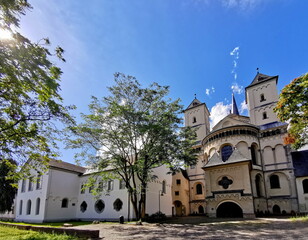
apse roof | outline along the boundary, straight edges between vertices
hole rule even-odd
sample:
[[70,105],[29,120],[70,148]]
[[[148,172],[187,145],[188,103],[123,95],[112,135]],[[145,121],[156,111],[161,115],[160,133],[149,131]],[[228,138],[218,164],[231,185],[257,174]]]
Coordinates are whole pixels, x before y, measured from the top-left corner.
[[204,168],[212,167],[217,166],[221,166],[230,164],[235,163],[244,162],[246,161],[250,161],[251,160],[247,158],[242,155],[236,147],[227,161],[223,162],[220,156],[216,153],[214,153],[212,157],[209,160],[203,167]]

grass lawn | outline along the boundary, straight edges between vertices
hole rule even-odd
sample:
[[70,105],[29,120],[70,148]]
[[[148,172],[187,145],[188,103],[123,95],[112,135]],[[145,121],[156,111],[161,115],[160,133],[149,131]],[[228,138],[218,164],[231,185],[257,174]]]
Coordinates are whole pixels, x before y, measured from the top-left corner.
[[74,226],[78,226],[92,224],[92,222],[87,221],[81,222],[83,221],[66,222],[62,222],[46,223],[32,223],[16,222],[12,222],[0,221],[0,223],[7,223],[19,225],[25,225],[36,226],[53,227],[63,227],[63,224],[66,223],[72,224]]
[[32,231],[20,230],[13,227],[10,227],[0,226],[0,239],[11,240],[68,240],[81,239],[72,236],[64,235],[50,234]]

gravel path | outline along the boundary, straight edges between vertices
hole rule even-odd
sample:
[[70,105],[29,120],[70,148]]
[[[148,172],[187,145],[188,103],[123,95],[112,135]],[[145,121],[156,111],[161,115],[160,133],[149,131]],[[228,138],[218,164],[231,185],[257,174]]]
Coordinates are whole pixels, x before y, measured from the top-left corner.
[[288,219],[257,219],[253,220],[249,220],[208,223],[190,224],[189,223],[177,224],[167,223],[169,224],[147,224],[145,223],[141,226],[130,224],[103,224],[105,223],[80,226],[75,228],[86,229],[99,229],[101,239],[115,240],[120,239],[152,239],[165,239],[169,240],[174,239],[184,239],[188,240],[193,239],[308,239],[308,221],[292,221]]

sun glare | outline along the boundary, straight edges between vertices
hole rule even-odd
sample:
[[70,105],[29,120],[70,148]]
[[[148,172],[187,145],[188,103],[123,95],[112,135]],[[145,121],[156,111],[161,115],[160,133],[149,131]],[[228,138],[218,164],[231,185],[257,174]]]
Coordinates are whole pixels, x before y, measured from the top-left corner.
[[4,29],[0,29],[0,40],[5,40],[12,39],[12,35],[10,31]]

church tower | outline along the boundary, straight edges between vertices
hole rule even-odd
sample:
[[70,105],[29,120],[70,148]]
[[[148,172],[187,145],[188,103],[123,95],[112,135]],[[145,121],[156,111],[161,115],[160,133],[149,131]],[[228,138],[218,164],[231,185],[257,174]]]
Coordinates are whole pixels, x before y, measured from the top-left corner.
[[197,135],[197,142],[201,144],[201,142],[210,131],[210,126],[209,119],[210,113],[205,103],[201,103],[195,96],[195,98],[187,108],[184,112],[185,120],[185,126],[196,127],[199,129],[196,131]]
[[279,121],[273,109],[275,107],[278,100],[277,86],[278,76],[270,76],[262,74],[258,72],[254,79],[249,86],[246,87],[246,102],[248,106],[250,119],[251,123],[258,126]]

